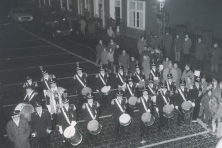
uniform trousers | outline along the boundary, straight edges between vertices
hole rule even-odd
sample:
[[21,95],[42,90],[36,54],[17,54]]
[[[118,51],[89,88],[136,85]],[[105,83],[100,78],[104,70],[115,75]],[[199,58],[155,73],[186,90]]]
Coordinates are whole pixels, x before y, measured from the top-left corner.
[[181,121],[184,122],[184,114],[181,107],[178,107],[178,111],[179,109],[177,116],[177,124],[180,124]]
[[97,135],[94,135],[88,131],[87,136],[88,136],[87,141],[88,139],[88,144],[95,144],[97,140]]
[[[149,126],[146,126],[142,120],[140,118],[140,128],[141,134],[148,134]],[[141,114],[141,116],[142,116],[142,115]]]
[[163,110],[161,108],[161,111],[159,107],[159,125],[160,127],[164,126],[168,126],[168,118],[165,117],[164,114]]
[[52,121],[52,129],[55,130],[56,129],[57,121],[57,114],[55,113],[51,115]]
[[42,137],[37,137],[37,142],[39,146],[39,148],[48,148],[49,146],[50,140],[50,136],[48,133],[46,136]]

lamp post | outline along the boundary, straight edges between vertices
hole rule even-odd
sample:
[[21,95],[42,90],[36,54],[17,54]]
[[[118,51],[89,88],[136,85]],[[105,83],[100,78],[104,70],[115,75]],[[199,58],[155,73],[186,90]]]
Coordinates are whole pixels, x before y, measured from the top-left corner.
[[157,0],[159,3],[159,5],[160,19],[161,17],[160,21],[161,19],[160,24],[160,41],[161,41],[160,46],[161,50],[163,47],[164,40],[165,28],[166,24],[165,19],[166,21],[165,16],[165,12],[164,8],[165,4],[165,0]]

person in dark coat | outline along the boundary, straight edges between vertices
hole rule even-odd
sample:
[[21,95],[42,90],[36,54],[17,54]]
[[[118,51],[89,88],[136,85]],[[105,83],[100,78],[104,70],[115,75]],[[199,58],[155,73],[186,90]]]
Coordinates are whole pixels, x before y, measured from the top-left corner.
[[119,55],[122,54],[122,50],[118,44],[117,43],[116,48],[114,52],[114,75],[117,71],[116,70],[118,65],[119,67],[119,61],[118,63]]
[[121,39],[124,40],[125,38],[125,33],[126,27],[122,19],[120,19],[120,26],[119,24],[120,28],[120,34],[121,32],[120,36],[121,34]]
[[115,133],[117,137],[120,133],[124,132],[123,131],[122,132],[123,128],[120,124],[119,117],[124,113],[126,113],[127,109],[127,98],[125,97],[123,97],[123,92],[122,90],[118,90],[117,93],[116,98],[111,101],[112,109],[112,116],[114,121],[115,129]]
[[[93,96],[90,94],[88,94],[86,98],[87,98],[87,103],[84,103],[82,107],[84,117],[85,121],[85,125],[88,127],[89,126],[89,122],[93,120],[99,121],[100,105],[97,101],[94,101],[94,96]],[[89,144],[92,146],[94,146],[96,143],[97,139],[97,135],[93,135],[88,129]]]
[[214,47],[212,48],[210,52],[211,54],[211,72],[214,72],[214,69],[217,74],[218,72],[218,66],[219,60],[221,56],[221,48],[218,47],[218,43],[214,43]]
[[140,129],[141,137],[142,137],[147,134],[148,134],[149,127],[145,125],[143,121],[142,122],[141,118],[143,114],[144,113],[148,112],[150,113],[153,107],[153,103],[150,96],[148,96],[148,90],[149,89],[145,88],[144,87],[142,95],[139,99],[138,97],[137,104],[137,106],[139,111],[140,123]]
[[198,41],[196,44],[195,50],[196,52],[197,68],[200,69],[198,68],[203,69],[204,69],[204,63],[203,59],[205,51],[205,44],[203,43],[201,38],[199,36]]
[[42,109],[42,105],[37,103],[35,105],[35,113],[34,111],[31,115],[31,135],[32,137],[36,137],[37,139],[38,146],[42,148],[47,148],[49,145],[50,139],[49,134],[51,133],[52,129],[51,119],[50,114],[47,110]]
[[123,49],[122,54],[119,55],[119,57],[118,61],[120,66],[123,66],[125,72],[128,73],[129,63],[130,58],[129,60],[129,54],[126,53],[126,50],[124,50]]
[[20,111],[18,110],[14,110],[11,114],[12,120],[10,120],[7,124],[6,128],[7,132],[7,135],[10,140],[10,141],[14,143],[14,148],[31,148],[29,139],[30,133],[30,126],[28,122],[28,120],[21,116],[20,115]]
[[115,25],[114,24],[115,20],[109,15],[109,17],[107,19],[107,29],[110,27],[112,27],[112,29],[115,29]]
[[165,37],[164,35],[164,44],[165,54],[167,57],[171,57],[171,53],[173,40],[172,35],[171,36],[167,30]]
[[37,101],[40,105],[41,104],[41,100],[38,94],[38,93],[33,90],[33,87],[29,86],[26,86],[26,94],[24,98],[24,103],[26,103],[32,105],[34,108],[34,106]]
[[175,55],[175,61],[180,61],[180,59],[182,48],[182,40],[180,36],[178,35],[180,34],[177,34],[175,39],[174,40],[173,51],[174,49]]
[[160,40],[156,34],[151,38],[151,43],[150,43],[152,48],[155,49],[159,49],[160,45]]
[[190,40],[188,33],[187,35],[186,33],[185,38],[186,39],[184,39],[182,48],[183,50],[182,49],[183,53],[183,59],[184,63],[189,63],[189,57],[190,51],[192,44],[191,38]]
[[101,56],[103,49],[104,51],[105,46],[106,45],[104,45],[102,40],[99,40],[99,42],[96,46],[96,50],[97,56],[96,61],[96,65],[99,66],[101,61]]

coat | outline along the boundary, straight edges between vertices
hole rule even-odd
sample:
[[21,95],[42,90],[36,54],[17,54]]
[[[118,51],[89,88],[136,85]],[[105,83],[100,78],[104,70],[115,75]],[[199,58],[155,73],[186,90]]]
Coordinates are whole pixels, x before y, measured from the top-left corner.
[[189,39],[186,41],[184,40],[182,48],[183,48],[183,54],[189,54],[192,44],[192,43],[191,39]]
[[127,82],[127,75],[124,74],[122,75],[118,73],[117,72],[116,76],[115,80],[116,79],[115,83],[116,82],[115,84],[118,86],[122,86],[123,84]]
[[187,100],[187,96],[188,92],[186,88],[185,88],[183,92],[181,88],[178,88],[176,91],[176,93],[175,98],[176,96],[175,102],[175,106],[179,106],[177,107],[181,108],[181,106],[184,101],[183,97],[182,96],[179,91],[180,90],[183,94],[186,100]]
[[165,68],[163,71],[163,77],[166,82],[168,80],[167,76],[170,72],[172,74],[173,78],[172,77],[173,82],[177,82],[176,81],[178,77],[177,72],[177,70],[173,68],[169,69],[170,68]]
[[108,52],[111,47],[113,50],[114,53],[116,48],[116,43],[115,42],[111,43],[113,44],[109,43],[107,49],[108,47]]
[[137,48],[138,48],[140,54],[142,52],[145,46],[147,46],[147,43],[145,39],[143,41],[140,39],[137,44]]
[[186,81],[186,86],[188,83],[188,82],[187,78],[190,77],[191,79],[191,84],[195,83],[194,82],[194,73],[190,70],[188,71],[184,70],[184,71],[181,78],[182,81]]
[[100,45],[102,44],[97,44],[96,49],[97,55],[100,59],[101,57],[102,51],[104,50],[105,46],[104,44]]
[[201,42],[200,43],[196,43],[195,52],[196,50],[196,59],[199,60],[203,60],[203,58],[205,50],[205,44]]
[[[98,122],[99,116],[99,108],[100,106],[98,102],[96,101],[94,101],[92,105],[92,108],[88,103],[84,103],[82,109],[83,109],[83,113],[85,121],[85,124],[88,125],[88,123],[92,120],[97,120]],[[90,110],[93,116],[93,117],[92,119],[92,116],[90,114],[90,112],[88,111]],[[90,109],[89,110],[88,110],[88,108],[89,108]],[[96,118],[94,119],[93,119],[94,117]],[[88,107],[87,109],[87,107],[87,105]]]
[[181,52],[182,50],[182,41],[180,37],[177,39],[178,38],[174,39],[173,51],[174,50],[176,52]]
[[101,63],[104,64],[108,64],[108,52],[106,51],[102,51],[101,56]]
[[123,69],[128,69],[129,67],[129,55],[127,54],[123,55],[122,53],[120,56],[119,54],[119,60],[118,58],[119,64],[120,64],[125,68]]
[[[128,83],[126,87],[125,94],[124,95],[128,100],[131,96],[137,96],[137,94],[136,94],[136,88],[135,85],[130,86]],[[132,91],[132,94],[131,94]],[[129,89],[131,89],[129,90]],[[130,90],[132,90],[130,91]]]
[[[114,99],[111,101],[112,108],[113,110],[112,111],[112,115],[114,119],[114,121],[115,121],[119,122],[119,118],[123,113],[117,104],[117,102],[115,102],[120,100]],[[124,112],[125,111],[126,113],[127,109],[127,98],[123,97],[121,102],[120,103],[121,106]]]
[[211,56],[211,64],[214,65],[218,65],[219,60],[221,56],[221,48],[217,47],[218,48],[213,48],[210,50]]
[[164,46],[165,50],[169,52],[170,50],[171,52],[172,47],[173,39],[171,35],[169,34],[170,35],[165,35],[164,38]]
[[134,72],[133,77],[133,81],[134,83],[138,83],[142,80],[145,80],[145,76],[141,71],[139,74],[136,72]]
[[146,78],[146,81],[149,77],[150,71],[150,66],[149,57],[148,59],[143,61],[142,65],[143,69],[143,72]]
[[48,130],[46,129],[51,130],[52,126],[51,122],[51,118],[50,113],[46,110],[43,109],[42,112],[41,117],[39,116],[37,112],[32,113],[31,116],[31,130],[32,132],[36,132],[37,133],[37,137],[43,137],[47,135],[46,130]]
[[119,55],[121,55],[122,51],[120,48],[116,48],[114,52],[114,63],[115,65],[119,65],[118,60],[119,59]]
[[160,44],[160,41],[158,37],[155,37],[151,38],[151,47],[155,49],[158,49]]
[[12,141],[14,144],[14,148],[31,148],[29,140],[30,132],[30,126],[28,122],[25,118],[21,117],[20,118],[19,126],[18,128],[16,124],[15,124],[13,120],[10,120],[7,124],[7,128],[6,126],[7,131],[7,135],[11,142]]

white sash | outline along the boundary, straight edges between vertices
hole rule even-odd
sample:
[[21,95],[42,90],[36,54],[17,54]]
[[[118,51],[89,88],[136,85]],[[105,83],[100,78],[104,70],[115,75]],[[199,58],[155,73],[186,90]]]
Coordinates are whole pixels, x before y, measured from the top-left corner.
[[61,109],[68,123],[71,124],[69,119],[68,118],[68,117],[63,108],[63,106]]
[[163,94],[161,90],[160,92],[166,104],[168,104],[168,103],[166,98]]
[[153,71],[154,70],[151,70],[151,74],[152,74],[154,78],[156,77]]
[[118,100],[116,98],[115,100],[116,102],[122,113],[123,112],[124,114],[125,111],[125,109],[124,111]]
[[[33,92],[28,101],[31,101],[35,94],[34,92]],[[25,100],[28,95],[27,93],[24,99]]]
[[170,89],[169,82],[167,82],[167,87],[169,91]]
[[118,75],[120,79],[123,84],[125,83],[120,75],[118,73]]
[[147,113],[148,111],[148,110],[145,104],[144,99],[146,98],[141,97],[141,100],[145,110],[146,110]]
[[150,90],[153,94],[155,94],[153,90],[149,84],[147,85]]
[[133,94],[131,90],[131,89],[127,83],[127,87],[131,95],[132,97],[133,95]]
[[49,91],[50,87],[48,85],[48,84],[44,78],[43,76],[43,78],[45,83]]
[[136,75],[140,81],[141,81],[141,80],[140,76],[136,73]]
[[184,101],[186,101],[185,97],[180,88],[178,88],[178,90]]
[[89,112],[92,119],[95,120],[96,116],[97,115],[93,116],[93,114],[90,109],[87,103],[86,106],[88,110],[88,112]]
[[[104,80],[100,74],[99,75],[99,76],[104,85],[106,85],[105,81]],[[104,74],[104,76],[105,76],[105,75]]]
[[76,77],[83,87],[86,87],[84,83],[82,81],[76,73]]

